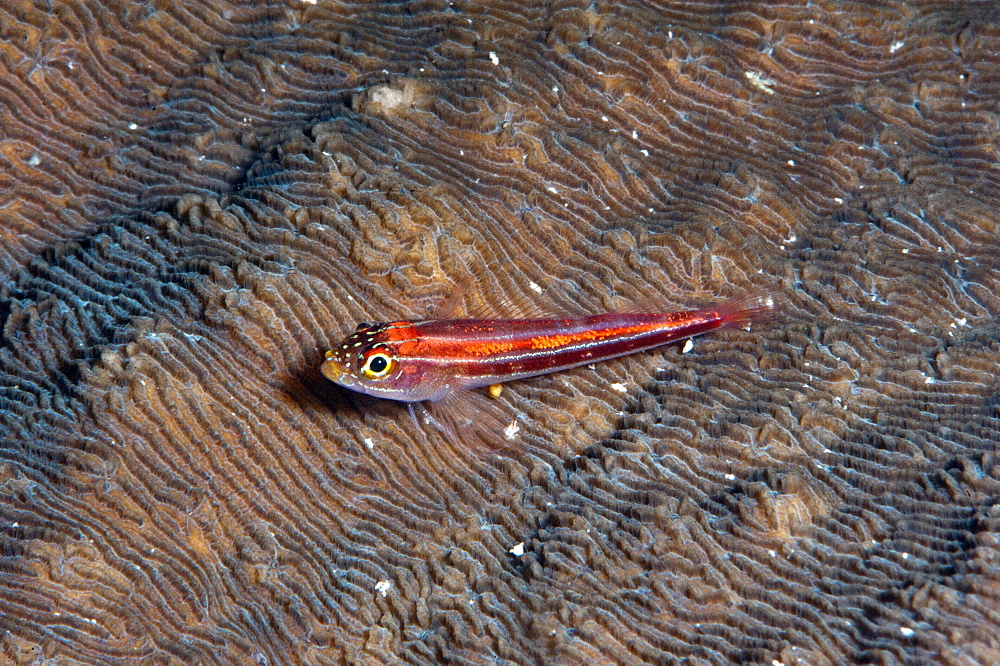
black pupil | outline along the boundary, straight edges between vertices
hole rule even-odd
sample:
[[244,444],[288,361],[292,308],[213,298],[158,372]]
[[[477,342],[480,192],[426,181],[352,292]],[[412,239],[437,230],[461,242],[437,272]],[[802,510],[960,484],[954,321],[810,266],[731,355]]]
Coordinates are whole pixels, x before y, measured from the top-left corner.
[[369,363],[369,370],[372,372],[377,374],[385,371],[388,366],[388,360],[383,356],[379,355],[371,359]]

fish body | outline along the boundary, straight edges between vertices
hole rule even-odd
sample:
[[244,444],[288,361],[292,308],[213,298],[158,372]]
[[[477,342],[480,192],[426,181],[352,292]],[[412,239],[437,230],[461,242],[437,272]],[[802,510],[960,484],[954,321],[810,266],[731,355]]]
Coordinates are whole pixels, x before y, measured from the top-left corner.
[[362,324],[336,348],[327,351],[321,369],[326,378],[349,389],[383,398],[409,402],[442,400],[457,391],[541,375],[647,350],[726,326],[742,326],[774,316],[778,310],[778,296],[769,292],[740,297],[706,309],[666,313],[619,312],[577,317],[559,317],[532,319],[452,319]]

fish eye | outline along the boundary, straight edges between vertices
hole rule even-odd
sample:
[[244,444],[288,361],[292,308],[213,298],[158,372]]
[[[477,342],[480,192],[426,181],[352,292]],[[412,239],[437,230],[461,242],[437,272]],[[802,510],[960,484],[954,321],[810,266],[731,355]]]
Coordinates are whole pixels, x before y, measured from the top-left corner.
[[385,353],[380,351],[371,354],[365,358],[361,366],[360,371],[367,379],[381,379],[390,373],[394,364],[392,357]]

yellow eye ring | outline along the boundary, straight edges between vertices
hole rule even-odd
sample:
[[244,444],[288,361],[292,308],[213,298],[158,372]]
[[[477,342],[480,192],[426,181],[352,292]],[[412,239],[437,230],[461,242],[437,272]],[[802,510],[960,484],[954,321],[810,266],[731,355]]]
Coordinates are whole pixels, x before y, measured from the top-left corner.
[[364,361],[359,371],[368,379],[381,379],[390,373],[394,366],[394,359],[386,353],[381,352],[377,352],[368,356]]

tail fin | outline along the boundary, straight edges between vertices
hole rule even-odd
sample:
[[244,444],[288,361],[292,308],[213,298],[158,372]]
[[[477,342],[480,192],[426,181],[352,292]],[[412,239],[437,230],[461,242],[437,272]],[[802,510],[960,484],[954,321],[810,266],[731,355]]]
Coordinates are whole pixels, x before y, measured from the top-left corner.
[[724,327],[747,328],[752,324],[772,321],[781,317],[787,301],[783,292],[771,289],[763,289],[752,291],[740,296],[732,298],[706,310],[719,316]]

